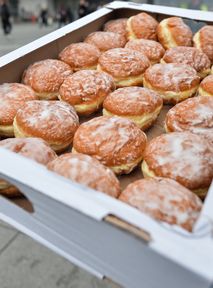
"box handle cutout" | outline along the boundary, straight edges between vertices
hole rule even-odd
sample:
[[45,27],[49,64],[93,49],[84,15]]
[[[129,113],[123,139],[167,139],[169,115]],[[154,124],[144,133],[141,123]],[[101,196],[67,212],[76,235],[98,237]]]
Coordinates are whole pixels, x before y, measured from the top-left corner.
[[146,242],[147,243],[151,242],[152,240],[150,233],[127,222],[117,217],[112,215],[109,215],[105,217],[104,220],[106,222],[113,225],[122,230],[132,234],[138,238],[139,238]]

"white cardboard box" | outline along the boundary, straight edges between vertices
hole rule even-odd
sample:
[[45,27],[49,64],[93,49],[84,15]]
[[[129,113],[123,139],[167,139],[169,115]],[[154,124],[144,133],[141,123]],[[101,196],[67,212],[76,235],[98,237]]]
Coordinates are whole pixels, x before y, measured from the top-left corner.
[[[129,206],[104,194],[86,188],[48,171],[41,165],[1,148],[0,153],[0,177],[5,179],[18,186],[32,204],[31,209],[24,210],[27,204],[20,201],[15,203],[0,196],[0,218],[71,261],[99,277],[108,277],[126,287],[137,288],[202,288],[213,287],[213,241],[212,237],[213,209],[213,186],[209,191],[199,220],[193,233],[187,233],[181,228],[158,222]],[[100,29],[107,20],[119,17],[126,17],[144,10],[153,14],[160,20],[167,15],[175,15],[208,23],[213,23],[213,17],[212,13],[141,4],[128,3],[116,1],[90,15],[16,50],[0,58],[0,83],[18,81],[23,71],[31,62],[47,58],[54,58],[68,43],[80,41],[89,33]],[[117,219],[114,224],[110,222],[114,219],[108,215],[114,215]],[[200,24],[193,20],[196,29]]]

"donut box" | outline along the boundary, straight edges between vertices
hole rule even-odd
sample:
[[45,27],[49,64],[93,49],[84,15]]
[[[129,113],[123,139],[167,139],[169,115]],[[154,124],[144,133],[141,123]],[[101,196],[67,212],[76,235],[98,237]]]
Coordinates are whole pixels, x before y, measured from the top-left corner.
[[[187,232],[180,227],[158,222],[122,202],[108,196],[85,187],[52,173],[43,166],[0,147],[0,177],[18,187],[26,197],[14,200],[8,200],[0,195],[0,219],[8,223],[77,265],[102,278],[106,277],[125,287],[138,288],[145,287],[202,288],[213,287],[213,239],[212,235],[213,211],[212,207],[213,199],[213,185],[209,190],[200,216],[192,233]],[[23,72],[28,65],[36,61],[49,58],[56,58],[59,52],[69,44],[81,41],[90,33],[101,29],[108,20],[132,16],[142,11],[147,12],[159,20],[172,16],[182,16],[195,33],[204,23],[213,24],[213,16],[211,12],[192,11],[183,9],[159,6],[115,1],[95,12],[10,53],[0,58],[0,83],[11,82],[19,82]],[[162,134],[165,116],[170,107],[165,105],[154,126],[147,131],[148,140]],[[142,177],[139,167],[131,174],[119,177],[122,188]]]

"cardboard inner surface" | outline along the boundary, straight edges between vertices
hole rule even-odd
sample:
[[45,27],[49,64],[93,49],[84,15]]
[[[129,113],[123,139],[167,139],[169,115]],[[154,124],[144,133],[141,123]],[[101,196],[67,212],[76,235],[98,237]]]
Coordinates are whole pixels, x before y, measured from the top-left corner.
[[[23,57],[19,58],[12,62],[0,68],[0,83],[9,82],[20,82],[24,70],[27,66],[36,61],[49,58],[57,58],[58,53],[65,47],[70,44],[76,42],[80,42],[90,33],[98,30],[102,30],[103,24],[109,20],[119,18],[129,17],[138,13],[142,10],[125,9],[112,10],[109,14],[103,16],[80,28],[65,35],[63,35],[56,40],[31,52],[27,54]],[[171,106],[165,104],[157,120],[153,126],[145,132],[149,140],[160,135],[164,132],[164,122],[165,116]],[[122,190],[130,183],[143,177],[140,165],[132,172],[128,175],[119,176],[119,181],[120,179]],[[26,198],[21,199],[13,199],[14,203],[22,207],[28,211],[32,212],[32,207]],[[186,21],[191,27],[194,33],[195,32],[206,23],[187,19]],[[165,18],[170,17],[168,15],[149,13],[153,16],[159,21]],[[90,120],[90,119],[101,115],[101,112],[95,114],[88,118],[81,118],[80,123]],[[58,32],[60,33],[60,29]]]

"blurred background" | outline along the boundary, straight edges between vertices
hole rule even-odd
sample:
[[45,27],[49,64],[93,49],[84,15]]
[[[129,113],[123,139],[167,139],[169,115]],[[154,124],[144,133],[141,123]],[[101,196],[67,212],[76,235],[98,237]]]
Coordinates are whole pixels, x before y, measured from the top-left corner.
[[[102,281],[96,278],[62,258],[18,231],[2,222],[0,222],[0,288],[44,288],[119,288],[119,286],[108,281]],[[89,0],[15,0],[6,1],[0,0],[1,23],[0,24],[0,56],[5,54],[46,34],[81,17],[98,9],[111,1]],[[213,0],[138,0],[133,2],[172,6],[186,8],[213,11]]]
[[[1,25],[0,30],[0,56],[1,56],[44,35],[92,12],[100,8],[111,1],[109,0],[0,0]],[[150,4],[163,5],[208,11],[213,11],[213,0],[133,0],[137,3],[146,3]]]

